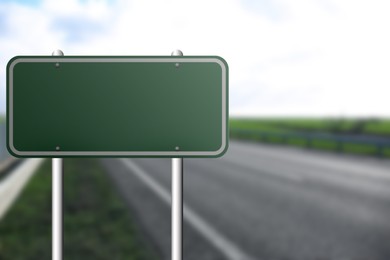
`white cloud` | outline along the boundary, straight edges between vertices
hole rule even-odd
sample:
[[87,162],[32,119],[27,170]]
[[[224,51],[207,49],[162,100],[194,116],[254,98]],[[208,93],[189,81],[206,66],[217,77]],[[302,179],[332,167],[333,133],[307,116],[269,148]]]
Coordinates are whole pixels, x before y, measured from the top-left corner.
[[[39,7],[23,6],[16,4],[0,4],[0,9],[5,16],[1,20],[0,33],[0,62],[4,68],[6,63],[12,56],[24,54],[33,55],[49,55],[55,48],[62,48],[68,55],[169,55],[173,49],[180,48],[188,55],[220,55],[228,61],[230,70],[230,112],[235,115],[289,115],[371,115],[390,116],[390,107],[386,103],[389,95],[390,39],[387,35],[390,18],[386,12],[390,7],[387,2],[378,0],[369,2],[325,0],[310,1],[304,0],[274,0],[268,8],[272,14],[268,15],[247,1],[232,0],[164,1],[152,0],[112,1],[44,0]],[[1,93],[1,111],[5,111],[5,79],[0,83]],[[4,69],[0,76],[4,79]]]

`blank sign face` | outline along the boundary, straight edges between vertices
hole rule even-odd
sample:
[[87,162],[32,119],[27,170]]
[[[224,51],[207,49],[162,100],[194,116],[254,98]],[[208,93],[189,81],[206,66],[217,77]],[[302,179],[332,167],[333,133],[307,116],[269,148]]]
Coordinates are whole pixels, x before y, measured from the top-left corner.
[[218,157],[226,151],[228,143],[228,66],[221,57],[70,57],[15,57],[7,65],[7,97],[8,149],[14,155],[20,157],[110,156],[159,157]]

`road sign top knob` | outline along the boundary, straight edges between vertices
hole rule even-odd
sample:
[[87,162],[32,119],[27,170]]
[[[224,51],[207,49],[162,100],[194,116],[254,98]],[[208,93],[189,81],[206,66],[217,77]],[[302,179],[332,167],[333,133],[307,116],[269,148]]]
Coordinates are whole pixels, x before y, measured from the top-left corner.
[[183,52],[182,51],[177,49],[178,50],[174,50],[171,54],[171,56],[183,56]]
[[52,56],[64,56],[64,53],[60,50],[58,49],[52,52]]

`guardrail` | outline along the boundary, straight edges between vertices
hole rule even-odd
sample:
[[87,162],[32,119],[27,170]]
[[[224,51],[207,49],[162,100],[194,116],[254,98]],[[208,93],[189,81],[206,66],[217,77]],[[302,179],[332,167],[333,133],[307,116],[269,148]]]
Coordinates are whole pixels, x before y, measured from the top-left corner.
[[7,159],[10,156],[6,148],[6,126],[4,122],[0,123],[0,161]]
[[10,171],[22,161],[23,160],[13,157],[8,157],[7,159],[0,161],[0,182],[1,182],[3,178],[7,176]]
[[318,133],[296,132],[290,132],[286,133],[282,132],[271,132],[254,130],[240,129],[231,129],[230,132],[231,137],[241,139],[246,139],[269,143],[286,144],[303,147],[330,150],[341,152],[359,153],[375,155],[379,157],[390,157],[390,138],[364,135],[344,135],[340,134]]
[[11,156],[8,152],[6,148],[6,126],[5,122],[1,122],[0,125],[0,179],[3,178],[7,171],[13,167],[17,162],[17,159]]

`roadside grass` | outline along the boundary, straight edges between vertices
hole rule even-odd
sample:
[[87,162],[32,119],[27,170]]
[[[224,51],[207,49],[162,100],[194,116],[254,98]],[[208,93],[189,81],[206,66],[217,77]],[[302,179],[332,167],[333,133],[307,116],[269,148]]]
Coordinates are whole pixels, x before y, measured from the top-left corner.
[[[136,234],[132,219],[125,205],[119,198],[100,164],[97,159],[65,159],[64,190],[64,259],[81,260],[91,259],[98,260],[114,259],[119,260],[123,259],[130,260],[157,259],[146,247]],[[27,186],[16,203],[0,222],[0,260],[51,260],[51,160],[46,160]]]
[[275,132],[282,133],[286,132],[286,129],[282,129],[277,124],[276,126],[272,120],[264,120],[258,121],[260,120],[244,119],[229,119],[230,128],[233,129],[248,129],[266,131],[270,131]]
[[388,149],[384,149],[384,156],[386,157],[390,157],[390,148],[386,148]]
[[292,131],[320,132],[341,133],[350,134],[348,133],[363,134],[367,134],[389,136],[390,138],[390,119],[386,118],[381,119],[375,118],[360,119],[346,118],[231,118],[229,122],[232,129],[246,129],[285,133]]
[[365,125],[363,131],[365,132],[363,133],[382,135],[386,135],[390,136],[390,120],[382,120],[380,121],[370,122]]
[[286,142],[290,145],[292,145],[300,147],[305,147],[309,144],[308,143],[306,140],[297,138],[292,138],[294,139],[290,139]]
[[326,150],[340,150],[340,148],[337,142],[324,140],[312,140],[311,143],[311,147]]
[[51,180],[49,172],[50,170],[50,163],[45,163],[37,172],[33,177],[22,193],[18,200],[11,209],[0,222],[0,260],[47,259],[51,259],[51,188],[50,184]]
[[359,154],[362,154],[375,155],[377,151],[376,152],[376,147],[372,145],[366,145],[349,143],[348,144],[344,144],[343,149],[343,151],[348,152]]
[[339,143],[331,138],[319,138],[308,134],[318,134],[330,136],[334,134],[377,136],[384,138],[390,138],[390,119],[386,118],[381,119],[375,118],[360,119],[346,118],[251,118],[231,118],[229,122],[230,124],[230,135],[232,138],[249,140],[268,143],[280,144],[317,149],[357,154],[372,155],[380,155],[384,157],[390,157],[390,148],[385,147],[382,152],[378,147],[370,144]]

